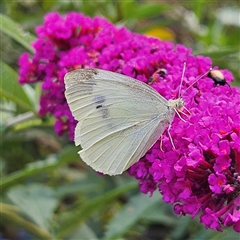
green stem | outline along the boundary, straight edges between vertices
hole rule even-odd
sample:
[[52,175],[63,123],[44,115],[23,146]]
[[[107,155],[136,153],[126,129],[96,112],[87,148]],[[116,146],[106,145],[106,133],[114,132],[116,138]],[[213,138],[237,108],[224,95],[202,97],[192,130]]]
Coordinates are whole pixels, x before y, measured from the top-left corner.
[[11,205],[3,203],[0,203],[0,215],[2,216],[2,220],[6,219],[7,220],[15,224],[24,228],[29,232],[41,239],[51,240],[55,238],[47,231],[38,227],[38,226],[26,220],[19,215],[19,210],[15,207]]

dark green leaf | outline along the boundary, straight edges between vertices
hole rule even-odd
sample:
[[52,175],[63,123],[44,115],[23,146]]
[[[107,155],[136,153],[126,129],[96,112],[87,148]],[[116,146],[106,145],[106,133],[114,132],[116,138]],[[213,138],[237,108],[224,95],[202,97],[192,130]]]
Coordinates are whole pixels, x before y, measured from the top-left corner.
[[221,57],[225,56],[229,54],[234,54],[238,52],[240,52],[239,46],[225,46],[227,47],[222,47],[216,50],[199,51],[194,51],[193,54],[196,55],[203,55],[208,56],[212,58],[213,57]]
[[46,240],[55,239],[51,234],[50,232],[41,228],[35,224],[29,221],[21,215],[19,208],[13,205],[11,205],[4,203],[1,202],[0,214],[1,216],[1,224],[6,225],[4,224],[9,224],[10,230],[11,228],[11,233],[14,233],[14,228],[11,227],[14,225],[16,225],[27,230],[29,233],[33,234],[36,238],[33,239],[42,239]]
[[126,19],[131,19],[138,20],[147,18],[151,18],[157,16],[158,16],[162,13],[161,12],[165,11],[170,8],[167,4],[151,3],[139,4],[133,1],[127,1],[122,3],[122,8],[123,14]]
[[31,45],[31,43],[35,40],[35,36],[31,35],[30,33],[24,32],[19,24],[7,16],[3,14],[0,13],[1,24],[0,25],[0,30],[12,38],[23,46],[29,51],[33,53],[34,51],[34,50]]
[[140,193],[135,196],[131,198],[129,203],[125,205],[121,211],[115,216],[108,226],[108,229],[105,235],[105,239],[117,239],[117,237],[121,236],[131,228],[139,219],[143,217],[143,213],[144,214],[152,208],[152,207],[157,205],[161,200],[159,194],[156,194],[151,197],[148,196],[141,193]]
[[73,209],[64,219],[64,221],[59,224],[60,227],[57,232],[58,232],[58,236],[59,238],[63,238],[64,237],[70,233],[84,221],[85,221],[96,211],[107,205],[109,203],[121,195],[131,190],[136,189],[137,185],[135,181],[134,183],[126,184],[125,186],[121,186],[116,188],[115,189],[108,192],[102,194],[101,196],[90,199],[83,204],[80,205]]
[[79,237],[80,235],[82,240],[83,240],[87,239],[85,240],[98,240],[97,236],[95,234],[91,228],[87,225],[83,223],[82,223],[79,228],[75,231],[74,232],[74,233],[69,236],[71,237],[68,237],[68,240],[74,240],[79,239]]
[[3,189],[28,177],[33,175],[40,174],[44,171],[51,170],[55,170],[58,166],[62,166],[68,164],[68,163],[76,161],[76,159],[79,159],[77,155],[76,147],[70,147],[68,148],[64,148],[64,149],[61,154],[57,157],[59,155],[51,155],[45,160],[37,161],[26,165],[26,167],[21,170],[17,171],[5,176],[1,179],[1,185],[2,189]]
[[18,82],[18,74],[9,66],[0,60],[1,78],[1,83],[0,94],[7,99],[12,101],[24,109],[32,111],[35,111],[33,105],[33,104],[26,93],[24,89]]
[[48,230],[50,224],[49,224],[52,219],[53,213],[57,206],[58,202],[55,196],[54,191],[50,188],[41,184],[30,184],[32,185],[22,186],[18,185],[10,189],[7,194],[8,198],[20,209],[22,213],[33,220],[37,225],[46,230]]
[[145,220],[156,223],[162,224],[165,226],[169,226],[171,227],[176,226],[176,223],[178,219],[178,216],[173,213],[172,212],[172,205],[166,203],[161,200],[159,200],[159,204],[156,206],[150,211],[148,213],[145,217],[144,215],[144,220]]

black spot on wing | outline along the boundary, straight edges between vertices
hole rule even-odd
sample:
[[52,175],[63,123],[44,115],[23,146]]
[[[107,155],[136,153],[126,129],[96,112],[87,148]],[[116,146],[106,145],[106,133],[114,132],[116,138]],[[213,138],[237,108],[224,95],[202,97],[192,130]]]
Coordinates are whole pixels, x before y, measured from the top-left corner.
[[101,95],[97,96],[95,96],[93,100],[93,102],[97,104],[101,104],[105,102],[105,97]]
[[102,118],[108,118],[108,110],[105,106],[104,108],[101,108],[100,110],[102,114]]
[[107,107],[103,104],[105,101],[106,100],[104,96],[102,95],[97,95],[99,96],[95,96],[93,100],[93,103],[96,104],[96,109],[97,109],[101,112],[102,116],[102,118],[108,118],[108,116],[109,116]]

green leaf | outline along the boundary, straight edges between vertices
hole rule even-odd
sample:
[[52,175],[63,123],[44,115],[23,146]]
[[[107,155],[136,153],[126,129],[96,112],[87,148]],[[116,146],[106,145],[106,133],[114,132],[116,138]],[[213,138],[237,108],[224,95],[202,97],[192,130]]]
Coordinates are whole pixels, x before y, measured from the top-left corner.
[[105,234],[105,239],[109,240],[110,239],[116,239],[120,236],[121,236],[125,233],[145,214],[151,209],[155,206],[161,201],[160,197],[158,193],[154,195],[150,198],[150,197],[141,193],[140,193],[135,196],[131,198],[130,202],[123,207],[122,211],[119,212],[112,220],[108,226],[108,230]]
[[240,49],[239,51],[239,46],[224,46],[226,47],[222,47],[216,50],[212,50],[210,49],[206,51],[194,51],[193,54],[196,55],[201,55],[208,56],[212,58],[217,57],[223,57],[223,58],[227,56],[225,55],[229,55],[232,54],[239,53]]
[[79,228],[75,231],[74,232],[74,233],[70,235],[71,236],[66,239],[70,240],[74,240],[79,239],[79,236],[81,236],[81,239],[84,240],[84,239],[89,240],[87,239],[92,240],[98,240],[98,239],[93,230],[87,225],[83,223],[82,223]]
[[131,190],[136,189],[137,185],[136,181],[135,183],[126,184],[126,185],[115,188],[115,189],[101,195],[92,199],[90,199],[83,204],[80,205],[71,210],[68,215],[65,216],[63,222],[59,223],[59,227],[57,236],[58,238],[62,238],[66,236],[82,223],[84,221],[90,217],[94,212],[100,209],[121,195]]
[[21,186],[19,185],[12,188],[8,191],[7,196],[21,211],[24,214],[34,221],[37,225],[46,230],[48,230],[50,221],[52,218],[54,211],[57,207],[58,201],[55,196],[54,191],[50,188],[41,184],[31,184],[26,186]]
[[2,177],[1,182],[1,188],[2,190],[7,187],[16,183],[28,177],[33,175],[40,174],[45,171],[50,170],[54,171],[57,167],[65,165],[71,162],[73,162],[77,160],[75,159],[79,159],[75,145],[71,147],[65,148],[64,149],[60,154],[61,155],[51,155],[45,160],[38,161],[31,163],[27,164],[25,168]]
[[[198,224],[197,226],[197,221],[192,219],[191,220],[189,223],[188,230],[187,232],[191,232],[191,234],[188,238],[188,240],[231,240],[235,240],[239,239],[239,233],[235,232],[230,225],[230,227],[224,227],[222,232],[220,232],[215,229],[207,229],[201,224],[202,225]],[[186,231],[185,234],[181,236],[171,234],[170,239],[186,239],[184,238],[186,235]],[[184,219],[186,217],[185,215]],[[181,219],[180,222],[182,221]]]
[[157,16],[159,16],[161,13],[162,12],[167,10],[170,9],[169,5],[161,3],[162,4],[156,3],[148,3],[140,4],[133,1],[132,1],[121,2],[123,3],[121,5],[124,17],[124,18],[129,19],[139,20],[143,19],[150,18]]
[[9,66],[2,61],[0,59],[0,67],[1,73],[0,86],[1,86],[0,90],[0,94],[7,99],[12,101],[24,109],[29,110],[35,112],[35,108],[34,110],[33,104],[26,93],[24,89],[18,82],[18,74]]
[[5,15],[0,13],[0,19],[1,23],[0,26],[0,30],[12,38],[23,46],[29,51],[33,53],[34,51],[33,46],[32,48],[31,43],[36,40],[35,36],[34,36],[27,32],[24,32],[19,24],[10,18]]
[[[102,190],[100,187],[101,180],[99,176],[98,181],[94,181],[97,180],[89,175],[91,174],[87,174],[84,178],[78,179],[69,183],[60,186],[56,189],[56,193],[59,198],[62,198],[66,196],[73,195],[79,193],[87,193],[92,192],[96,193],[100,191],[98,190]],[[96,174],[95,174],[96,176],[98,175]]]
[[34,239],[46,239],[44,240],[54,239],[54,238],[49,231],[43,229],[22,217],[20,214],[19,208],[18,208],[15,206],[0,202],[1,207],[0,210],[1,219],[1,223],[3,223],[3,225],[6,221],[6,224],[10,223],[21,227],[22,228],[26,229],[27,231],[28,232],[32,234],[37,238]]
[[145,217],[144,215],[144,220],[146,220],[150,222],[155,222],[153,223],[161,224],[167,227],[175,227],[179,219],[177,215],[175,215],[172,211],[172,205],[166,203],[161,200],[159,200],[159,204],[156,206],[150,211],[148,213]]
[[184,237],[190,226],[193,228],[194,224],[193,226],[194,221],[192,219],[188,214],[187,216],[185,216],[181,218],[179,216],[178,220],[179,220],[175,226],[171,233],[172,239],[184,239]]

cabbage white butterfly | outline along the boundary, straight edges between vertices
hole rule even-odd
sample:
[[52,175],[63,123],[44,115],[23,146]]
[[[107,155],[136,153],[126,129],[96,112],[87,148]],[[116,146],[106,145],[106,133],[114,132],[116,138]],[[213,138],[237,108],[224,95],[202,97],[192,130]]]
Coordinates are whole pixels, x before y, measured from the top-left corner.
[[67,102],[74,117],[78,122],[75,131],[75,145],[81,145],[82,149],[79,154],[83,161],[89,165],[95,170],[105,174],[114,175],[120,174],[131,166],[147,153],[147,152],[159,138],[167,127],[170,127],[176,113],[184,107],[184,103],[180,95],[178,99],[167,100],[152,88],[146,84],[127,76],[112,72],[98,69],[79,69],[67,73],[64,78],[66,90],[65,94]]

